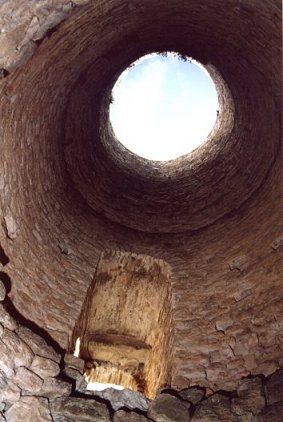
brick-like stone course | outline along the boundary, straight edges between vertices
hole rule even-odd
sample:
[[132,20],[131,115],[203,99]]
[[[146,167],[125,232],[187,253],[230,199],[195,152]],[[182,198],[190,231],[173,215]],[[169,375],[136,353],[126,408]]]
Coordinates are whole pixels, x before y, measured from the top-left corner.
[[[282,203],[282,65],[281,10],[279,1],[207,0],[176,1],[74,0],[6,0],[0,4],[0,106],[1,124],[0,196],[0,302],[4,299],[3,286],[7,284],[12,305],[25,319],[44,329],[66,350],[102,251],[110,249],[148,255],[165,260],[172,268],[172,299],[174,334],[172,364],[172,386],[185,389],[197,384],[214,393],[219,390],[236,391],[243,377],[261,375],[268,377],[283,367],[282,238],[283,234]],[[217,86],[221,105],[218,125],[204,146],[190,155],[166,164],[145,161],[127,152],[113,138],[107,119],[107,97],[118,73],[141,54],[157,49],[176,49],[193,57],[207,66]],[[1,339],[5,330],[13,331],[36,355],[59,363],[61,358],[44,340],[17,323],[0,303],[0,316],[6,329],[0,326],[0,370],[11,379],[17,370],[8,345]],[[275,402],[270,402],[270,414],[281,407]],[[17,355],[17,365],[30,365]]]
[[[162,390],[155,400],[150,401],[141,394],[128,390],[111,393],[111,389],[104,392],[86,391],[86,385],[79,391],[74,388],[75,380],[71,375],[68,380],[64,380],[64,373],[70,369],[78,374],[76,381],[83,377],[83,371],[82,360],[71,355],[66,354],[64,358],[65,368],[58,373],[58,366],[52,359],[55,352],[51,353],[51,358],[41,357],[39,343],[46,354],[46,342],[39,336],[26,329],[33,341],[39,354],[24,362],[27,367],[21,366],[15,371],[3,371],[6,365],[13,369],[13,359],[7,364],[4,353],[0,355],[0,420],[9,422],[52,421],[112,421],[116,422],[126,420],[139,422],[149,420],[157,422],[176,422],[214,420],[226,420],[238,422],[242,420],[249,420],[256,414],[259,421],[279,421],[283,404],[283,398],[281,392],[283,388],[283,381],[282,370],[275,373],[270,377],[266,379],[262,377],[246,378],[241,381],[237,391],[230,394],[223,392],[212,394],[208,390],[205,396],[205,389],[196,386],[178,391],[168,389]],[[17,332],[24,332],[25,328],[21,324],[9,339],[9,356],[14,357],[18,352],[19,342],[23,341],[18,337]],[[5,318],[0,317],[0,321],[4,326]]]

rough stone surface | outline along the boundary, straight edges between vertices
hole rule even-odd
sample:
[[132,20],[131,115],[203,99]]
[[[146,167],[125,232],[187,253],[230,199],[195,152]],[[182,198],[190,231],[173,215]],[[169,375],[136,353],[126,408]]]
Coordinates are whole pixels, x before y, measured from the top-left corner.
[[238,416],[232,412],[231,407],[230,399],[224,395],[216,394],[201,402],[197,407],[194,414],[192,418],[192,422],[204,422],[221,421],[238,422]]
[[66,365],[70,368],[72,368],[79,371],[82,375],[83,374],[85,363],[85,361],[84,360],[74,356],[75,355],[66,353],[64,357],[64,359],[65,365]]
[[283,403],[283,370],[281,369],[274,374],[267,380],[266,385],[267,404],[270,405],[274,403],[282,401]]
[[14,319],[6,310],[2,304],[0,304],[0,322],[7,328],[12,331],[17,329],[18,325],[17,323]]
[[59,363],[61,359],[61,356],[57,353],[56,353],[52,347],[47,344],[45,340],[36,334],[34,333],[28,328],[21,326],[20,326],[17,332],[17,333],[22,340],[32,349],[34,353],[38,355],[44,357],[48,359],[51,359],[56,362]]
[[4,344],[0,338],[0,357],[1,355],[0,364],[0,371],[6,375],[8,377],[12,377],[14,374],[14,357],[13,355],[7,346]]
[[5,328],[1,339],[8,349],[10,355],[12,355],[14,359],[14,363],[16,367],[22,366],[29,367],[33,359],[34,354],[28,345],[17,336],[17,334],[13,332],[6,328]]
[[[163,259],[172,266],[172,301],[174,305],[174,356],[172,364],[172,380],[187,379],[190,385],[200,385],[216,391],[222,389],[235,390],[240,379],[248,373],[269,375],[282,365],[282,304],[280,300],[282,273],[282,201],[281,106],[281,12],[278,2],[222,0],[168,2],[163,0],[138,2],[111,1],[107,2],[52,0],[36,1],[8,0],[1,3],[0,18],[1,120],[0,194],[1,204],[1,246],[10,260],[7,270],[11,283],[10,296],[17,310],[67,347],[66,336],[71,336],[100,256],[103,250],[122,250]],[[218,88],[220,103],[219,121],[207,142],[192,154],[168,163],[151,163],[132,155],[114,140],[107,121],[107,95],[116,76],[132,61],[147,51],[174,48],[206,64]],[[13,216],[19,230],[13,243],[7,236],[4,217]],[[64,240],[74,253],[67,255],[59,251],[58,244]],[[236,356],[226,352],[237,338]],[[210,354],[219,351],[218,362],[210,363]],[[233,324],[226,328],[220,322],[231,320]]]
[[[221,390],[236,392],[243,377],[258,375],[269,376],[283,366],[282,235],[282,17],[280,1],[208,0],[145,1],[51,0],[0,0],[0,106],[1,128],[0,181],[0,262],[5,252],[10,261],[1,275],[14,308],[13,317],[21,316],[45,331],[63,347],[67,348],[102,251],[115,250],[148,255],[168,262],[172,269],[171,280],[174,336],[172,340],[171,387],[199,385],[211,393]],[[108,122],[107,100],[116,77],[134,60],[147,52],[174,48],[206,65],[216,84],[220,101],[219,116],[215,129],[203,145],[191,154],[168,163],[152,163],[132,155],[116,142]],[[56,361],[62,358],[41,339],[24,329],[27,342],[35,354]],[[8,349],[2,341],[0,345],[1,372],[12,378],[14,374]],[[276,388],[268,387],[272,411],[280,409]],[[73,253],[60,253],[58,246],[63,239]],[[1,319],[4,326],[12,331],[16,329],[13,320]],[[38,352],[39,343],[45,346]]]
[[69,397],[67,398],[58,398],[51,402],[50,405],[54,422],[59,422],[63,420],[76,420],[96,422],[109,422],[109,413],[107,408],[104,404],[96,402],[95,400],[89,400],[81,398]]
[[149,420],[146,417],[139,414],[133,412],[129,412],[122,410],[117,410],[119,411],[115,412],[113,422],[126,422],[124,421],[133,422],[144,422]]
[[48,377],[55,377],[59,374],[60,370],[59,365],[55,362],[49,359],[41,357],[36,355],[33,360],[30,366],[31,370],[42,378],[44,379]]
[[109,401],[113,409],[117,410],[125,407],[129,409],[137,409],[145,412],[149,409],[150,401],[144,395],[138,392],[129,390],[130,389],[119,390],[110,388],[100,392],[98,391],[93,391],[93,395],[100,397]]
[[151,402],[149,407],[148,414],[149,418],[150,418],[156,422],[181,422],[190,421],[189,412],[186,406],[179,400],[175,397],[168,394],[162,394],[157,397],[155,401]]
[[179,392],[179,396],[183,399],[192,403],[193,404],[195,404],[202,400],[204,397],[205,393],[204,389],[203,389],[196,387],[190,387],[192,388],[185,389]]
[[2,400],[9,405],[14,403],[20,400],[21,393],[21,389],[10,380],[9,380],[7,384],[3,390]]
[[283,404],[282,402],[278,402],[266,407],[258,416],[258,421],[261,422],[282,422],[283,408]]
[[38,391],[38,395],[45,397],[49,399],[54,399],[58,397],[62,397],[71,395],[72,389],[72,384],[63,381],[59,379],[53,378],[46,378],[39,392]]
[[7,412],[5,412],[5,417],[8,422],[52,422],[52,420],[49,409],[48,404],[48,400],[44,398],[28,397],[22,397],[19,401],[11,406]]
[[[0,281],[0,303],[2,300],[3,302],[6,296],[6,290],[5,286],[1,280]],[[1,270],[1,262],[0,264],[0,272]]]
[[14,218],[11,214],[4,216],[4,219],[7,232],[7,236],[12,240],[16,239],[18,231],[18,227],[16,222]]
[[[147,398],[140,393],[128,390],[119,391],[110,389],[100,392],[86,390],[86,383],[82,374],[82,361],[69,357],[65,362],[78,369],[67,366],[58,374],[58,364],[47,358],[35,356],[29,369],[20,366],[15,374],[13,370],[17,358],[19,364],[26,359],[24,350],[20,353],[19,344],[23,343],[32,355],[31,349],[17,336],[17,332],[23,333],[21,325],[16,332],[12,332],[3,327],[2,337],[9,345],[9,353],[1,353],[0,364],[0,413],[2,410],[4,420],[13,422],[18,421],[36,421],[50,420],[63,422],[96,420],[101,421],[140,421],[152,420],[156,422],[184,422],[190,420],[190,411],[193,421],[208,422],[214,421],[241,422],[255,422],[255,417],[260,422],[281,422],[282,408],[281,386],[282,382],[282,371],[278,371],[266,379],[262,377],[252,377],[241,380],[237,390],[230,397],[223,394],[213,394],[208,399],[204,399],[204,388],[192,387],[178,392],[167,388],[154,400],[150,402]],[[46,342],[35,336],[38,353],[42,354],[40,348],[46,353],[48,349]],[[45,380],[30,370],[37,370]],[[67,373],[69,378],[65,381],[62,379]],[[114,414],[108,412],[112,407]],[[265,406],[266,399],[270,405]],[[31,338],[31,332],[27,331]],[[2,342],[5,349],[6,345]]]
[[71,379],[75,381],[76,390],[80,392],[85,392],[85,391],[87,387],[87,383],[83,375],[79,371],[72,368],[66,367],[64,370],[64,374]]
[[261,410],[265,407],[265,399],[263,389],[262,381],[260,377],[252,379],[248,379],[241,381],[240,385],[237,390],[239,398],[232,399],[232,408],[235,413],[241,415],[245,413],[245,412],[249,412],[254,415],[259,414]]
[[13,378],[13,382],[22,389],[32,392],[36,393],[41,389],[43,382],[43,380],[38,376],[34,373],[27,369],[23,367],[20,367],[17,371],[15,377]]

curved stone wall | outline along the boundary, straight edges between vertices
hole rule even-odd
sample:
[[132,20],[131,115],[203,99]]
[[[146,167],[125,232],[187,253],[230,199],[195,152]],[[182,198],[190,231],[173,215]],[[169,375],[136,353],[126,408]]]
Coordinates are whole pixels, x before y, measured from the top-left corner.
[[[1,217],[1,262],[5,263],[4,255],[10,259],[0,275],[11,287],[10,297],[16,309],[27,319],[45,329],[63,348],[67,347],[102,250],[112,249],[145,254],[166,260],[172,268],[172,291],[174,314],[174,352],[172,364],[172,385],[179,389],[196,384],[212,389],[236,389],[239,378],[251,374],[270,374],[283,365],[282,259],[283,229],[282,221],[281,78],[281,12],[279,2],[222,0],[198,1],[73,1],[10,1],[0,5],[1,131],[0,183]],[[148,51],[175,50],[193,57],[205,65],[214,78],[220,97],[220,115],[216,129],[204,145],[189,155],[165,164],[142,160],[117,145],[109,128],[107,104],[110,90],[118,75],[131,62]]]
[[160,421],[184,422],[210,420],[226,420],[237,422],[256,418],[260,422],[280,422],[283,408],[282,386],[283,382],[283,370],[278,371],[268,378],[260,377],[246,378],[240,381],[238,389],[231,394],[224,392],[212,394],[201,387],[195,387],[184,389],[178,392],[171,389],[160,390],[156,400],[149,400],[143,394],[126,389],[120,391],[110,388],[103,391],[90,391],[86,389],[87,383],[83,376],[85,361],[72,355],[56,353],[41,336],[14,320],[6,309],[7,301],[5,287],[0,281],[0,303],[0,320],[0,422],[27,422],[33,420],[39,422],[67,420],[72,421],[112,421],[116,422],[128,420],[133,422]]

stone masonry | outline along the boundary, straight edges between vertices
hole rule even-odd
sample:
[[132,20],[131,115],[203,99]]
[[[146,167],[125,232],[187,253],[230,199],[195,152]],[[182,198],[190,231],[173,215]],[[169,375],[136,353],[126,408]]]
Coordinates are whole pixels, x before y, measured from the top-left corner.
[[[98,419],[171,420],[166,408],[176,408],[176,418],[198,420],[256,420],[277,421],[282,412],[283,316],[283,185],[282,140],[282,9],[280,0],[4,0],[0,1],[0,275],[1,325],[0,364],[2,419],[16,421],[19,415],[32,415],[33,420],[88,420],[95,414]],[[145,255],[168,263],[170,267],[170,300],[171,326],[169,382],[165,390],[145,407],[143,395],[138,413],[127,404],[118,409],[110,404],[113,392],[103,399],[80,390],[83,384],[82,370],[64,364],[64,356],[71,359],[72,337],[101,256],[106,250]],[[140,158],[126,150],[115,138],[109,121],[108,110],[112,87],[120,73],[133,61],[148,52],[177,51],[197,60],[207,68],[217,88],[220,108],[216,126],[203,144],[190,154],[168,162],[154,162]]]

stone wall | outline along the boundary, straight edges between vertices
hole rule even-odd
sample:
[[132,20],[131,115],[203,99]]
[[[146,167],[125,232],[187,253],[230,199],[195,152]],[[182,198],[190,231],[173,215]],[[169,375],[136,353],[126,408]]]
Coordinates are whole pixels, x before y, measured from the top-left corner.
[[228,421],[237,421],[280,422],[283,410],[283,370],[278,371],[268,378],[260,377],[243,378],[236,392],[228,393],[223,391],[213,394],[207,389],[197,386],[177,391],[166,389],[160,392],[156,399],[152,401],[145,398],[142,394],[128,390],[120,391],[110,389],[103,392],[91,392],[86,389],[86,382],[83,376],[84,370],[84,361],[69,354],[58,353],[41,337],[28,328],[18,323],[5,309],[5,287],[1,282],[0,328],[0,420],[9,422],[79,421],[143,421],[149,420],[159,422],[211,421],[215,420]]
[[[160,0],[62,1],[8,0],[0,3],[0,93],[1,127],[0,184],[0,262],[5,265],[0,275],[9,287],[10,306],[21,315],[21,319],[43,330],[65,350],[69,348],[71,336],[101,253],[108,249],[144,254],[167,261],[172,269],[173,328],[172,387],[182,389],[197,385],[212,390],[236,391],[240,386],[242,377],[260,375],[267,377],[283,367],[283,340],[282,261],[283,245],[282,200],[283,196],[282,151],[282,101],[281,6],[278,0],[206,0],[174,1]],[[193,57],[208,67],[217,85],[221,106],[218,126],[206,143],[192,154],[167,164],[147,162],[125,151],[113,138],[107,119],[107,100],[111,87],[120,71],[136,58],[151,50],[174,49]]]

